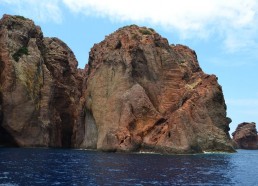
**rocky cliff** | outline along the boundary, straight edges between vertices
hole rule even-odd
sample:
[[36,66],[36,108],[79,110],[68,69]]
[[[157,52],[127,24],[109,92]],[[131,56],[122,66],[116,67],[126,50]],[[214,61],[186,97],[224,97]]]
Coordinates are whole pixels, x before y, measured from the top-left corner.
[[56,38],[44,38],[40,28],[34,25],[32,21],[20,16],[14,16],[4,15],[0,22],[0,104],[1,120],[0,131],[0,142],[5,145],[36,146],[70,147],[73,127],[78,117],[78,110],[77,105],[81,95],[79,87],[82,81],[77,69],[77,62],[73,53],[66,44]]
[[230,138],[228,133],[231,120],[226,117],[226,107],[221,87],[218,83],[216,75],[207,75],[200,68],[194,51],[183,45],[169,45],[167,40],[151,29],[134,25],[122,28],[106,37],[104,41],[94,45],[90,52],[88,64],[83,71],[77,69],[77,62],[71,50],[63,42],[56,38],[44,38],[40,28],[31,21],[20,16],[11,16],[5,15],[0,22],[0,144],[24,146],[42,146],[88,148],[110,151],[151,151],[165,153],[193,153],[207,151],[233,151]]
[[206,75],[199,66],[195,52],[187,47],[180,45],[169,45],[168,41],[152,29],[132,25],[121,29],[106,37],[104,41],[94,45],[90,52],[89,61],[86,71],[87,77],[83,85],[82,108],[82,117],[77,127],[75,135],[75,146],[81,148],[95,148],[110,151],[152,151],[166,153],[190,153],[208,151],[232,151],[231,141],[228,133],[231,120],[226,117],[226,108],[221,87],[218,83],[216,75]]
[[237,144],[237,148],[244,149],[258,149],[258,137],[256,128],[256,124],[254,122],[248,123],[249,122],[246,122],[239,124],[237,128],[236,127],[236,131],[232,133],[233,139],[236,144]]

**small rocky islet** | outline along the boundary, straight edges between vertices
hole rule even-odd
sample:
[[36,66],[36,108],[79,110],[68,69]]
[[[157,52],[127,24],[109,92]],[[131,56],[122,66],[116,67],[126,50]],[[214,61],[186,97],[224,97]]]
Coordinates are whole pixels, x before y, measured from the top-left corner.
[[252,122],[244,122],[240,124],[239,124],[235,131],[235,132],[232,133],[233,139],[235,143],[235,148],[240,149],[257,150],[258,148],[258,138],[256,126],[256,123]]
[[167,40],[150,28],[133,25],[121,28],[109,35],[101,42],[93,46],[89,54],[89,60],[84,69],[77,69],[78,63],[71,49],[58,38],[48,38],[44,37],[40,27],[35,25],[33,21],[20,16],[4,15],[0,22],[0,146],[36,147],[61,147],[132,152],[147,151],[167,154],[190,153],[201,153],[205,151],[211,151],[234,152],[234,144],[229,134],[229,126],[231,119],[227,117],[226,106],[221,86],[217,83],[217,76],[205,74],[199,66],[196,53],[185,45],[170,45]]

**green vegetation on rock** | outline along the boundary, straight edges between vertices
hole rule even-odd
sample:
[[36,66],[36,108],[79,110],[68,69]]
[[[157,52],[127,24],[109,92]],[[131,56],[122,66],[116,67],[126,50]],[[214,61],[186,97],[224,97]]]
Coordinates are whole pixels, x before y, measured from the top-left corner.
[[153,33],[151,31],[147,29],[142,29],[144,30],[139,30],[140,33],[144,35],[151,35]]
[[134,33],[132,33],[132,39],[137,40],[138,40],[140,36],[138,34]]
[[27,47],[23,47],[19,48],[19,50],[15,52],[12,56],[15,61],[18,62],[21,56],[25,54],[26,55],[30,54],[28,52],[28,51]]
[[15,15],[15,17],[23,20],[26,20],[26,18],[22,16],[18,15]]
[[149,31],[150,29],[153,33],[154,32],[156,31],[152,28],[149,28]]

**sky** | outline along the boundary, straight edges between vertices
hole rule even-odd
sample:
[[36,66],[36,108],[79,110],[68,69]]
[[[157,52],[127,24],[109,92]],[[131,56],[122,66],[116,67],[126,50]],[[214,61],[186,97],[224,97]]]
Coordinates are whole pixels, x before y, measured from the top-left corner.
[[20,15],[34,20],[35,24],[40,26],[43,32],[45,37],[57,37],[64,41],[73,51],[79,63],[79,67],[83,68],[88,61],[88,57],[90,49],[95,43],[98,43],[105,39],[105,36],[110,34],[119,28],[127,25],[136,24],[140,26],[146,26],[155,29],[159,34],[168,39],[170,44],[181,44],[186,45],[196,51],[200,65],[205,73],[217,75],[219,83],[222,87],[227,107],[227,114],[232,120],[230,134],[234,131],[238,124],[244,122],[254,122],[258,123],[258,8],[258,0],[157,0],[66,0],[0,0],[0,15],[7,14],[16,15]]

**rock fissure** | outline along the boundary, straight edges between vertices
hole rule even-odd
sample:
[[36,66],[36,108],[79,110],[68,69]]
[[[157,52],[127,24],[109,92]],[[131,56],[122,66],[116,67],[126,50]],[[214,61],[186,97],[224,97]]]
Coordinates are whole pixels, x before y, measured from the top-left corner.
[[201,69],[198,63],[196,53],[184,45],[169,45],[167,39],[163,38],[152,29],[133,25],[124,27],[109,35],[101,42],[93,46],[89,55],[89,60],[84,70],[77,68],[78,63],[73,53],[66,44],[57,38],[49,38],[43,37],[40,27],[36,26],[31,20],[14,16],[4,15],[0,22],[0,84],[0,135],[0,146],[8,143],[20,146],[67,147],[86,148],[113,151],[151,151],[165,153],[191,153],[216,150],[227,151],[234,151],[230,142],[228,131],[229,120],[226,116],[226,109],[223,94],[215,76],[208,76]]

